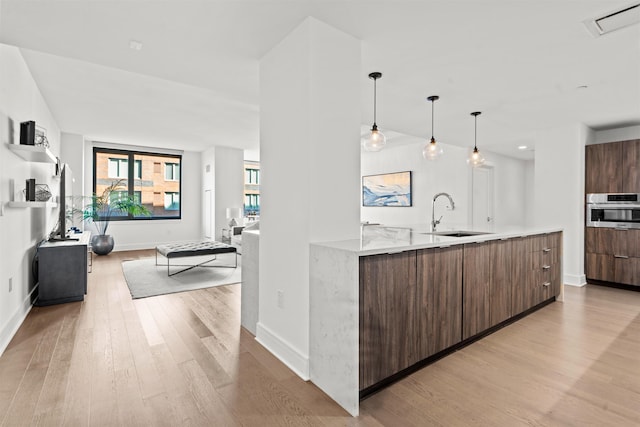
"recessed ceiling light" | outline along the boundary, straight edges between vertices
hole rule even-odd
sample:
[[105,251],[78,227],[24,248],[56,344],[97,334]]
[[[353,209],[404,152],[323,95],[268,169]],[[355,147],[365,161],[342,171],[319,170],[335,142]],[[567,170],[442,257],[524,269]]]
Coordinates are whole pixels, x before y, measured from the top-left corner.
[[525,145],[521,145],[517,147],[520,150],[525,150],[529,147]]
[[130,40],[129,43],[129,45],[130,49],[134,50],[139,51],[142,49],[142,42],[134,40]]

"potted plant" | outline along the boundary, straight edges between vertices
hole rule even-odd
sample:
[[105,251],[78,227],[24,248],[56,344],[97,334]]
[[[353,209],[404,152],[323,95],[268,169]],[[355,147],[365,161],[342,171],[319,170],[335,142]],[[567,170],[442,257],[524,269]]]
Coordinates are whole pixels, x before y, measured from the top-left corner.
[[150,211],[130,194],[122,194],[126,191],[125,180],[121,179],[113,182],[104,189],[100,195],[94,193],[91,197],[91,202],[85,205],[82,213],[83,219],[92,222],[96,227],[98,234],[93,236],[91,240],[92,251],[99,255],[107,255],[113,250],[114,244],[114,238],[106,233],[111,219],[115,216],[124,214],[137,216],[141,215],[150,216]]

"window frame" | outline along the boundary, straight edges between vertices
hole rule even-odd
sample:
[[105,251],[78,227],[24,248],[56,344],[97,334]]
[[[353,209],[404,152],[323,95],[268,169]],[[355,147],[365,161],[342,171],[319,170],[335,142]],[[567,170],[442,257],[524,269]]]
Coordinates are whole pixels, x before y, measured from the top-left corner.
[[[93,193],[95,194],[97,186],[97,169],[96,165],[98,153],[107,155],[112,154],[126,155],[128,163],[128,178],[124,178],[127,182],[127,191],[129,195],[133,195],[137,191],[135,188],[135,179],[143,180],[134,176],[134,163],[136,162],[135,155],[160,157],[164,157],[177,160],[169,163],[176,163],[178,166],[178,179],[172,182],[179,181],[179,187],[178,192],[180,201],[178,210],[172,211],[178,214],[174,216],[143,216],[135,217],[132,215],[121,216],[117,215],[111,217],[109,221],[144,221],[167,220],[182,220],[182,204],[183,200],[182,187],[182,162],[183,158],[182,154],[175,154],[161,153],[150,151],[131,150],[97,147],[93,147]],[[142,164],[140,164],[140,176],[142,176]]]

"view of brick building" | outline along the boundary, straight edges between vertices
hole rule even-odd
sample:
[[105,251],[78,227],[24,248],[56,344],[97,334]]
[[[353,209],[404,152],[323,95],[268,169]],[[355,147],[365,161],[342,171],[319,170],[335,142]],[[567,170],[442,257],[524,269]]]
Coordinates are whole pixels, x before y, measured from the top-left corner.
[[[120,191],[112,193],[112,199],[128,194],[128,186],[129,172],[133,173],[133,196],[150,210],[152,217],[180,217],[180,168],[181,158],[177,156],[146,154],[129,154],[105,151],[107,152],[96,152],[96,172],[95,191],[99,196],[110,184],[122,180],[122,187]],[[131,156],[133,160],[133,169],[131,172],[129,163]]]
[[244,186],[244,216],[250,218],[257,218],[260,214],[260,165],[258,162],[250,161],[245,161],[244,166],[245,171]]

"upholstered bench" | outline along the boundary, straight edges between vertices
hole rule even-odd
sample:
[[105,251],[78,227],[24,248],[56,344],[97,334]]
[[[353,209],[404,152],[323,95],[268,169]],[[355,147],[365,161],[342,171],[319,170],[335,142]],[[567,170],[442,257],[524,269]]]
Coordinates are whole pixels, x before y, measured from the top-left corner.
[[[178,243],[160,245],[156,247],[156,266],[160,265],[164,266],[166,264],[158,264],[158,253],[167,259],[167,275],[170,276],[198,267],[237,268],[237,249],[233,246],[215,241],[207,240],[194,242]],[[214,257],[206,261],[193,265],[184,265],[174,264],[174,266],[188,267],[181,270],[171,273],[170,270],[171,265],[170,260],[176,258],[199,256],[214,255]],[[217,259],[217,254],[235,253],[235,265],[231,266],[205,265]]]

